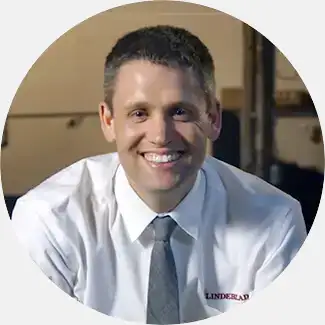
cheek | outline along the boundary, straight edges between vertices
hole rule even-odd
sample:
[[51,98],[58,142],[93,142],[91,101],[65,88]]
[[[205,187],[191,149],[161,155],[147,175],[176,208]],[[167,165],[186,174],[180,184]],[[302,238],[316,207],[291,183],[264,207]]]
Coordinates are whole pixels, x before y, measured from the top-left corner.
[[134,124],[129,123],[125,123],[123,127],[121,127],[121,131],[123,132],[125,137],[129,139],[133,139],[134,138],[139,134],[139,130],[134,126]]
[[129,123],[124,123],[120,125],[116,124],[116,142],[118,151],[121,152],[129,151],[134,148],[138,144],[142,137],[142,133],[143,133],[140,128],[133,124]]
[[205,134],[203,127],[198,123],[181,123],[176,126],[176,132],[189,144],[196,147],[204,145],[206,137]]

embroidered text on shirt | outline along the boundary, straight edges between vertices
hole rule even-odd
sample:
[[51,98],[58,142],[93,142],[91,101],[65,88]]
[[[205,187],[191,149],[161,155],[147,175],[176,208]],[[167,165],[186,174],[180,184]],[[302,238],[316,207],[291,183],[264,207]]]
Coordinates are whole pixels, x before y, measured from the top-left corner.
[[205,296],[207,300],[232,300],[241,301],[245,301],[249,299],[249,294],[243,294],[225,293],[205,293]]

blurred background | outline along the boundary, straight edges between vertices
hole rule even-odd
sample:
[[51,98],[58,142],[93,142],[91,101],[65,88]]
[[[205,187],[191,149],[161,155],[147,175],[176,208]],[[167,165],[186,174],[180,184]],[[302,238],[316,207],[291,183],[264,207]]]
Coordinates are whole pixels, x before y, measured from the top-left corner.
[[8,210],[10,217],[16,199],[54,173],[83,157],[115,151],[115,147],[106,143],[101,133],[96,107],[103,96],[102,88],[104,60],[114,42],[126,32],[147,25],[170,24],[187,28],[199,36],[209,48],[215,60],[217,87],[217,93],[223,109],[223,128],[220,140],[209,144],[208,153],[222,160],[259,176],[296,198],[301,202],[308,232],[314,220],[322,193],[324,164],[324,149],[321,129],[315,108],[303,81],[284,55],[260,34],[235,18],[209,8],[187,3],[170,1],[150,1],[121,7],[104,12],[87,20],[66,33],[48,48],[29,71],[18,90],[10,108],[3,136],[1,158],[1,178]]

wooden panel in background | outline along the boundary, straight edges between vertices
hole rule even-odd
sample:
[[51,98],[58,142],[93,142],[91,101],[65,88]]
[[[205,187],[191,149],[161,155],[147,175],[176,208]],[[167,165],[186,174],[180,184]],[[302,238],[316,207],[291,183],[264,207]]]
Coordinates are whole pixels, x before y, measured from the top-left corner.
[[52,174],[76,161],[85,157],[115,151],[115,146],[109,144],[105,141],[101,131],[98,117],[88,117],[79,123],[78,127],[72,128],[67,128],[70,118],[15,119],[8,122],[8,146],[2,150],[1,157],[1,176],[3,189],[6,194],[19,194],[25,192]]

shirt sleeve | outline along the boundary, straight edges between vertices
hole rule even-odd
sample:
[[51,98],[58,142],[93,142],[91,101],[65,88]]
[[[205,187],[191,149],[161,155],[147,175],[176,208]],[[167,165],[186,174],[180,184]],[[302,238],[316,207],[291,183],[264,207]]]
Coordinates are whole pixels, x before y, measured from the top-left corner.
[[75,263],[72,248],[62,226],[55,215],[51,215],[50,211],[45,209],[40,209],[35,203],[31,204],[22,200],[18,200],[12,214],[12,220],[14,231],[19,241],[27,251],[31,258],[38,266],[44,274],[62,290],[73,297],[73,288],[75,280]]
[[255,291],[258,291],[264,288],[279,276],[290,263],[302,246],[307,236],[305,224],[300,204],[297,201],[292,208],[291,207],[285,216],[279,216],[278,220],[273,225],[266,249],[267,251],[266,259],[256,274],[255,283]]

